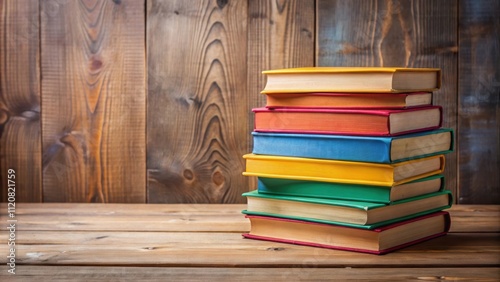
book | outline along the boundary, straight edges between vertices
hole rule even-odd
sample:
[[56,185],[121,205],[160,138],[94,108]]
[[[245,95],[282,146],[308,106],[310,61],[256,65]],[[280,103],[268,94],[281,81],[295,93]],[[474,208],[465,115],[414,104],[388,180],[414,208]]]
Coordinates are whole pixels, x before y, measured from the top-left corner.
[[360,136],[350,135],[316,134],[279,133],[257,132],[252,132],[253,140],[253,148],[252,153],[256,154],[311,158],[330,159],[353,161],[384,163],[394,163],[415,158],[449,153],[454,150],[453,133],[453,129],[442,128],[441,129],[401,135],[392,137],[378,136]]
[[275,109],[259,108],[253,109],[255,122],[254,123],[254,131],[261,132],[278,132],[301,133],[359,135],[382,136],[393,136],[407,133],[423,131],[435,129],[441,127],[442,119],[442,108],[439,106],[427,106],[429,107],[414,108],[402,110],[389,109],[379,110],[353,109],[329,109],[307,108],[298,109],[292,108],[279,108]]
[[379,93],[402,92],[433,91],[440,88],[441,80],[441,73],[440,69],[430,68],[403,68],[381,67],[308,67],[304,68],[294,68],[270,70],[261,72],[267,77],[267,81],[262,93],[266,94],[271,93],[297,93],[320,92],[370,92]]
[[246,159],[246,168],[242,175],[250,176],[315,181],[382,186],[390,186],[397,185],[412,181],[421,178],[442,173],[445,162],[444,155],[439,155],[405,161],[393,164],[386,164],[319,159],[264,155],[247,154],[242,157]]
[[389,205],[380,203],[304,197],[262,194],[255,190],[254,191],[243,193],[243,196],[247,197],[247,209],[242,212],[246,214],[269,216],[301,220],[324,223],[333,223],[347,226],[370,229],[422,215],[450,208],[452,204],[452,196],[450,191],[446,190],[422,195],[398,201]]
[[291,196],[325,198],[347,200],[373,202],[389,204],[393,202],[417,196],[444,190],[444,176],[439,174],[419,179],[403,184],[386,187],[382,186],[364,185],[348,184],[324,182],[296,180],[275,178],[258,177],[258,192],[265,194]]
[[251,229],[249,233],[243,234],[244,238],[254,239],[310,246],[342,250],[376,254],[384,254],[447,234],[450,227],[450,217],[449,212],[437,212],[370,230],[348,227],[331,224],[316,223],[304,221],[271,217],[247,215],[246,217],[250,220]]
[[391,94],[383,93],[295,93],[291,94],[281,93],[270,93],[266,95],[266,108],[305,108],[309,107],[320,108],[398,108],[402,109],[430,105],[432,104],[432,92],[413,92],[411,93],[389,93]]

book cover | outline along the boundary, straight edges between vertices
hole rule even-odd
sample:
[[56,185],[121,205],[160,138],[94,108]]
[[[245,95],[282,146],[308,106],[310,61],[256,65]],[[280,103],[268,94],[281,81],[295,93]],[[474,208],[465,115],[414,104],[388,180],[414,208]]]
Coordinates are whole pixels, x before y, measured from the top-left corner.
[[319,108],[364,108],[368,109],[385,108],[403,109],[407,108],[423,106],[428,106],[432,104],[432,92],[415,92],[411,93],[401,93],[397,94],[393,93],[307,93],[270,93],[266,95],[266,108],[306,108],[310,107]]
[[249,215],[245,216],[250,220],[251,225],[251,229],[249,233],[242,234],[244,238],[262,240],[301,245],[334,249],[382,255],[397,250],[447,234],[450,227],[450,216],[448,212],[437,212],[388,225],[371,230],[364,230],[356,228],[328,224],[316,223],[304,221],[263,216],[257,216]]
[[388,204],[400,200],[444,190],[445,184],[443,175],[435,175],[415,180],[404,184],[387,187],[382,186],[364,185],[348,184],[324,182],[295,180],[275,178],[258,177],[258,193],[276,195],[305,197],[324,198],[346,200],[372,202]]
[[341,225],[367,229],[371,229],[396,222],[450,208],[453,200],[451,192],[447,190],[418,196],[402,200],[389,204],[331,199],[290,196],[263,194],[254,189],[254,191],[243,193],[243,196],[247,197],[247,209],[241,212],[245,214],[269,216]]
[[328,159],[382,163],[393,163],[408,160],[414,158],[443,154],[453,151],[454,147],[453,130],[444,128],[435,130],[421,132],[390,137],[382,136],[366,136],[323,134],[277,133],[263,132],[252,132],[253,140],[253,149],[252,153],[262,155],[270,155],[296,157]]
[[267,78],[267,82],[261,93],[297,93],[320,92],[366,92],[381,93],[404,92],[431,91],[439,89],[441,84],[441,73],[440,69],[427,68],[400,68],[378,67],[307,67],[305,68],[293,68],[262,71]]
[[350,109],[286,108],[269,109],[267,108],[257,108],[253,109],[255,122],[254,123],[254,130],[258,132],[280,132],[303,133],[358,135],[392,136],[421,131],[436,129],[441,127],[442,119],[442,108],[438,105],[401,110],[389,109],[380,110]]
[[393,164],[387,164],[364,162],[359,162],[305,158],[249,154],[243,156],[246,160],[246,169],[242,175],[275,178],[342,183],[381,186],[392,186],[401,184],[432,175],[439,174],[444,170],[445,160],[444,155],[439,155],[400,162]]

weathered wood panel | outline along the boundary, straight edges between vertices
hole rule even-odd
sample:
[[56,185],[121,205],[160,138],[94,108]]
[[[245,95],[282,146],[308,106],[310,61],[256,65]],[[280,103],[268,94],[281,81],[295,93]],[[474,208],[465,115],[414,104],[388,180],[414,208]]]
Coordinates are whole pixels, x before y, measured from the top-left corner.
[[[140,202],[185,203],[243,203],[240,193],[255,188],[255,178],[243,177],[244,161],[240,156],[251,151],[253,122],[252,108],[264,105],[265,97],[259,93],[266,82],[261,70],[314,65],[440,67],[443,71],[443,88],[436,93],[435,103],[444,106],[444,126],[456,129],[456,151],[447,155],[446,176],[447,188],[453,191],[458,203],[499,203],[499,131],[498,101],[500,85],[499,62],[499,5],[498,1],[448,0],[437,1],[425,0],[404,1],[390,0],[304,0],[206,1],[32,0],[0,0],[0,183],[6,183],[8,167],[16,170],[17,202]],[[6,186],[2,184],[0,200],[6,201]],[[150,76],[146,83],[146,68]],[[146,60],[145,47],[150,54]]]
[[459,89],[458,120],[459,184],[458,203],[468,203],[487,204],[500,202],[500,180],[499,176],[500,166],[500,143],[499,139],[500,115],[500,70],[499,66],[500,58],[500,2],[494,0],[486,1],[460,0],[459,31]]
[[146,105],[145,82],[145,52],[144,39],[145,11],[143,2],[131,0],[116,1],[41,1],[41,65],[42,79],[43,181],[45,202],[145,202],[146,169],[145,164],[145,109]]
[[[444,127],[457,128],[457,114],[456,110],[457,98],[457,30],[458,2],[453,0],[443,1],[420,0],[412,1],[373,0],[372,1],[358,0],[341,1],[319,0],[317,7],[318,27],[317,64],[321,66],[391,66],[414,67],[436,67],[442,69],[442,88],[436,92],[434,104],[443,106]],[[457,195],[457,158],[456,152],[446,155],[446,163],[445,176],[448,189]]]
[[160,1],[152,0],[147,2],[148,98],[147,135],[148,203],[227,203],[244,201],[241,193],[248,190],[248,181],[241,175],[245,165],[241,156],[246,152],[249,140],[248,127],[248,102],[246,97],[247,9],[247,1]]
[[40,202],[42,198],[42,189],[41,176],[42,172],[41,145],[39,62],[39,8],[37,0],[26,0],[14,1],[2,0],[0,4],[0,165],[1,201],[7,201],[7,189],[8,169],[13,169],[15,173],[15,183],[16,193],[15,197],[16,201],[29,202]]

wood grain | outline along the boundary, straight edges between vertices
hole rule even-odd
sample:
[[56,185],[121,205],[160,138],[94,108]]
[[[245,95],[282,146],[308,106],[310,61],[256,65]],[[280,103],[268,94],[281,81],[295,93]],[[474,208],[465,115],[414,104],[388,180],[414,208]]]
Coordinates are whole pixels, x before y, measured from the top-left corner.
[[85,266],[50,266],[22,265],[22,271],[13,276],[4,271],[0,271],[0,277],[14,282],[19,281],[26,281],[35,277],[37,281],[127,281],[232,281],[267,281],[272,277],[273,281],[331,281],[333,276],[338,281],[456,281],[475,281],[479,282],[496,281],[500,278],[500,267],[487,268],[476,267],[458,268],[361,268],[317,268],[313,266],[305,265],[293,268],[259,268],[213,267],[126,267],[115,266],[111,267]]
[[39,14],[38,1],[34,0],[8,1],[4,0],[0,2],[0,178],[1,188],[0,201],[7,201],[7,189],[8,169],[14,169],[15,173],[16,202],[42,202],[42,179],[40,104],[40,85],[39,80],[40,76],[39,63],[39,24],[38,20]]
[[[321,66],[390,66],[413,67],[434,67],[442,69],[442,86],[440,90],[435,92],[434,104],[443,106],[443,127],[457,129],[457,65],[458,51],[457,24],[458,6],[457,1],[450,0],[442,1],[437,6],[435,1],[425,0],[408,1],[376,0],[368,1],[360,0],[342,1],[318,0],[317,11],[318,22],[317,49],[317,64]],[[446,187],[457,196],[457,157],[456,152],[446,155],[446,166],[445,171]]]
[[458,140],[459,164],[459,190],[458,203],[500,204],[500,180],[499,176],[500,166],[500,145],[499,141],[500,131],[500,69],[498,63],[500,59],[500,17],[500,3],[496,1],[480,1],[465,0],[460,2],[459,29],[460,46],[459,63]]
[[246,1],[167,1],[153,0],[147,2],[148,98],[147,125],[147,161],[148,179],[147,198],[149,203],[242,203],[245,199],[240,195],[248,189],[248,181],[242,175],[244,164],[242,156],[246,151],[249,140],[248,127],[248,103],[246,95],[246,38],[247,26],[246,22],[247,6]]
[[144,5],[141,1],[124,0],[120,1],[41,1],[42,100],[43,166],[44,202],[145,202],[145,109],[146,105],[144,30],[145,14]]

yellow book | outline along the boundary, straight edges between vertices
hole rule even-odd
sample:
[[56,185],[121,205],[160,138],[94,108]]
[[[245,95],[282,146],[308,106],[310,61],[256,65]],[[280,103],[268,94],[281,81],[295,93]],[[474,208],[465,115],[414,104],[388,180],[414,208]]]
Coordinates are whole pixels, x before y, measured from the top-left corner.
[[265,94],[274,93],[344,92],[389,93],[427,91],[433,91],[440,88],[441,80],[441,73],[440,69],[432,68],[407,68],[385,67],[309,67],[305,68],[294,68],[270,70],[262,72],[267,76],[267,83],[262,92]]
[[323,159],[289,157],[266,155],[247,154],[243,156],[246,160],[246,170],[242,175],[275,178],[314,181],[381,186],[394,186],[421,178],[441,173],[444,169],[445,160],[444,155],[440,155],[410,160],[393,164],[386,164],[363,162],[357,162]]

